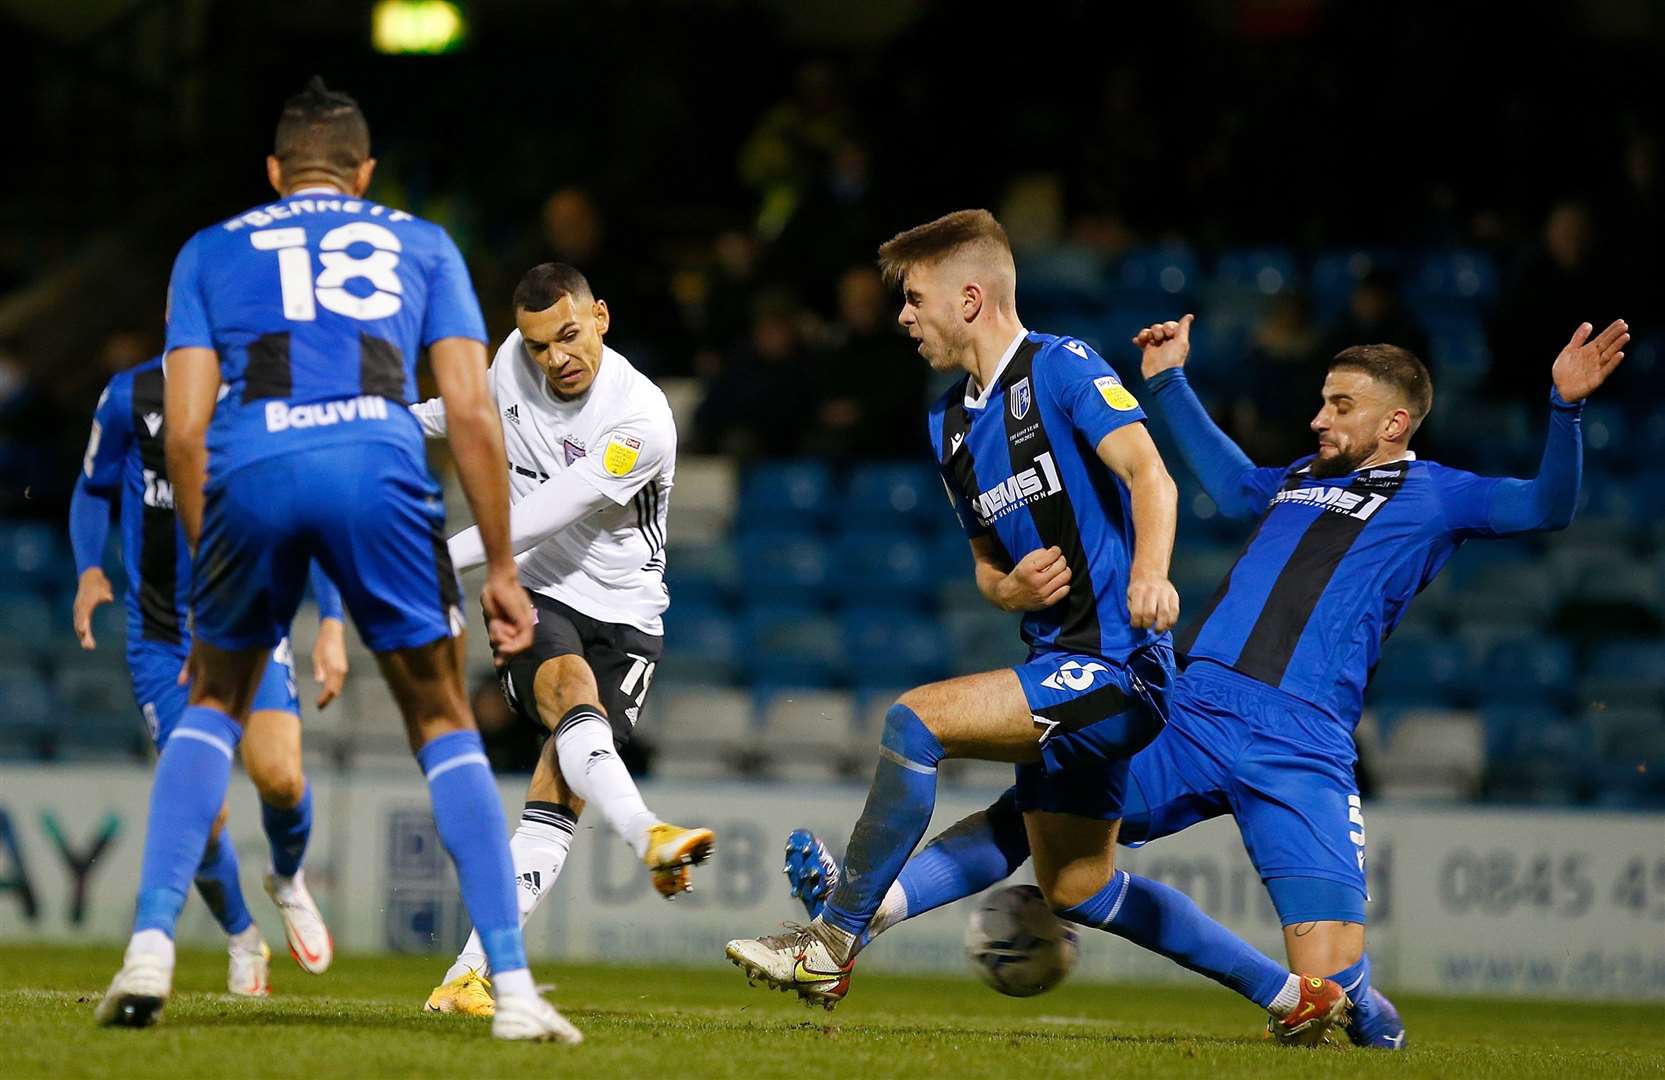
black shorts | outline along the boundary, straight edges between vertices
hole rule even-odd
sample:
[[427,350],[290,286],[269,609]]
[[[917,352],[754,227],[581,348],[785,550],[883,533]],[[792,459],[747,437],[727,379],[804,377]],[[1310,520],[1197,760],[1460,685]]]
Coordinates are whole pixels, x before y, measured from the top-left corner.
[[663,649],[663,638],[626,625],[598,621],[546,596],[528,591],[536,613],[532,647],[514,657],[498,673],[506,700],[518,714],[547,731],[562,718],[538,716],[534,687],[537,671],[547,660],[572,654],[584,658],[598,685],[600,703],[612,728],[615,746],[621,748],[630,741]]

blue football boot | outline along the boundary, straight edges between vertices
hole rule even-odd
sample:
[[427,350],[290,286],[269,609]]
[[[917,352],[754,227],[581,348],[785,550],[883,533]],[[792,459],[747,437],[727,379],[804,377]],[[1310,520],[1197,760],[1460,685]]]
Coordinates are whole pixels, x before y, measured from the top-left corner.
[[789,836],[786,845],[784,872],[788,877],[791,894],[803,903],[808,917],[812,921],[820,916],[828,899],[836,888],[840,878],[840,867],[823,841],[808,829],[795,829]]

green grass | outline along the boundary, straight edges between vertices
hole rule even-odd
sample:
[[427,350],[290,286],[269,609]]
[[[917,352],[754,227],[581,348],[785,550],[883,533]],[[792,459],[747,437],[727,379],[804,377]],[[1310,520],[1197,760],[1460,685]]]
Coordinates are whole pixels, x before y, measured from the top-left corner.
[[486,1022],[423,1015],[418,1008],[445,962],[436,958],[342,957],[325,977],[307,977],[283,958],[273,962],[277,996],[259,1003],[224,996],[224,954],[184,953],[165,1021],[149,1031],[98,1029],[91,1010],[119,961],[119,948],[5,947],[0,949],[0,1076],[161,1078],[234,1077],[497,1077],[764,1078],[996,1077],[1002,1080],[1150,1077],[1336,1076],[1555,1078],[1665,1076],[1665,1007],[1397,997],[1414,1048],[1399,1055],[1344,1049],[1287,1049],[1262,1042],[1255,1010],[1224,990],[1072,985],[1027,1001],[1002,998],[971,979],[858,976],[851,998],[831,1014],[746,984],[735,968],[657,971],[595,966],[538,969],[559,984],[552,998],[587,1034],[581,1048],[492,1043]]

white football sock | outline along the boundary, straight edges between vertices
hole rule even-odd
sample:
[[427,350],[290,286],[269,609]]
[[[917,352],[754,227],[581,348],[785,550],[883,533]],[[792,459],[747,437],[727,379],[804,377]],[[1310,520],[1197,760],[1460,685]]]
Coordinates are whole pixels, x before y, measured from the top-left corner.
[[250,926],[243,931],[230,936],[228,940],[228,951],[232,953],[259,953],[264,942],[263,936],[257,925],[251,922]]
[[1291,973],[1288,977],[1284,986],[1269,1005],[1267,1010],[1275,1017],[1282,1018],[1290,1012],[1300,1000],[1300,980],[1298,975]]
[[869,926],[867,934],[869,941],[887,929],[908,919],[908,904],[905,890],[899,881],[893,883],[887,891]]
[[[524,927],[530,915],[554,885],[564,865],[574,834],[576,815],[565,805],[545,802],[529,802],[524,809],[519,825],[509,841],[517,885],[516,893],[520,924]],[[448,982],[472,969],[483,975],[490,975],[490,969],[478,931],[474,929],[443,981]]]
[[507,997],[522,996],[538,996],[529,968],[523,967],[513,971],[501,973],[495,979],[496,997],[500,1000]]
[[587,803],[598,808],[610,827],[631,846],[639,859],[647,852],[649,830],[660,820],[648,811],[632,778],[615,751],[610,725],[598,710],[590,706],[580,706],[568,712],[557,727],[554,738],[562,776],[567,785]]

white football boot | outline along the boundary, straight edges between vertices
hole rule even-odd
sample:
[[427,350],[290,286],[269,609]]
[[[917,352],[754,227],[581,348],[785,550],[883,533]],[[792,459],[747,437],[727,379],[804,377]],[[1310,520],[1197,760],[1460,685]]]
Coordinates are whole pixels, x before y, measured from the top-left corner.
[[492,1022],[492,1037],[497,1039],[527,1041],[552,1041],[570,1045],[579,1045],[584,1040],[581,1032],[547,1001],[540,996],[517,994],[498,998]]
[[282,881],[271,874],[266,875],[264,882],[266,891],[280,911],[291,955],[302,969],[312,974],[323,974],[329,967],[333,958],[333,939],[314,900],[307,889],[301,871],[292,878]]
[[262,938],[257,949],[243,948],[233,943],[229,951],[229,958],[227,984],[228,992],[237,996],[262,998],[270,996],[270,949]]
[[172,967],[162,958],[152,954],[140,953],[127,958],[95,1010],[95,1019],[102,1026],[146,1027],[158,1021],[171,991]]

